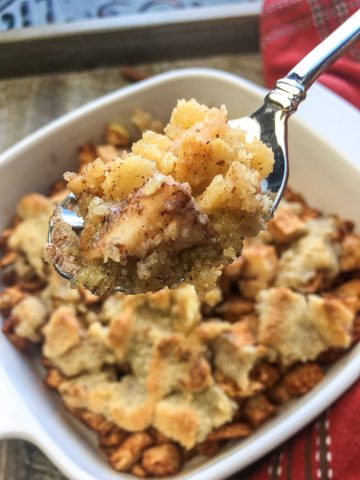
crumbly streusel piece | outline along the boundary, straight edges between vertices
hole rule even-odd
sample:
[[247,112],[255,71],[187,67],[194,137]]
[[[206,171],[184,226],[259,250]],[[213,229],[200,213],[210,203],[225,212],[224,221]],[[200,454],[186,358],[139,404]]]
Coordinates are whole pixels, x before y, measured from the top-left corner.
[[[154,426],[167,436],[190,448],[198,441],[202,441],[212,429],[231,419],[236,408],[231,401],[215,384],[209,363],[210,353],[209,343],[217,339],[230,326],[224,321],[218,329],[213,321],[209,328],[201,328],[200,304],[193,286],[185,285],[175,290],[166,289],[153,294],[131,296],[115,295],[106,300],[99,312],[96,321],[87,327],[74,306],[61,306],[53,312],[43,331],[45,338],[43,353],[60,372],[68,378],[59,385],[59,390],[67,406],[73,409],[84,409],[99,414],[127,431],[136,431]],[[162,409],[175,417],[181,410],[181,419],[190,425],[192,430],[184,433],[180,419],[172,425],[171,430],[161,413]],[[126,365],[128,373],[117,380],[109,367],[113,365]],[[210,411],[216,416],[204,424],[204,419]]]
[[154,426],[167,436],[177,441],[188,449],[192,448],[195,444],[203,441],[214,428],[218,427],[231,420],[236,410],[236,404],[230,400],[218,386],[213,386],[200,393],[196,394],[176,393],[161,400],[157,404],[155,411]]
[[351,342],[351,330],[354,318],[354,312],[340,298],[324,298],[314,294],[306,296],[283,287],[278,287],[263,291],[259,293],[256,307],[259,315],[259,342],[275,349],[279,355],[283,365],[288,365],[297,361],[303,362],[314,359],[322,352],[332,348],[348,348]]
[[16,322],[15,333],[21,337],[29,339],[32,343],[40,343],[42,339],[41,328],[45,323],[48,317],[48,312],[43,302],[35,296],[29,295],[16,304],[12,310],[12,315]]
[[325,285],[335,278],[339,271],[339,259],[341,248],[337,240],[338,230],[336,219],[331,217],[321,217],[308,221],[305,225],[306,231],[299,239],[294,242],[282,253],[279,264],[279,271],[276,281],[276,285],[292,288],[301,291],[308,291],[309,283],[314,280],[317,274],[321,274],[322,283]]
[[194,284],[202,298],[214,288],[223,266],[240,254],[244,237],[254,235],[263,228],[270,212],[272,200],[261,191],[261,180],[271,172],[274,160],[272,151],[258,140],[246,141],[244,132],[228,126],[226,109],[209,108],[192,100],[187,102],[180,100],[163,134],[147,131],[139,141],[133,144],[131,152],[123,151],[119,157],[111,161],[96,160],[85,165],[80,174],[66,173],[69,188],[79,199],[78,212],[84,219],[84,228],[78,241],[61,220],[57,221],[53,244],[46,246],[46,260],[61,265],[62,270],[74,277],[74,284],[83,285],[99,295],[119,288],[126,293],[138,293],[159,290],[165,286],[174,287],[185,281]]
[[[328,290],[336,281],[337,276],[342,272],[353,272],[359,268],[360,237],[353,232],[353,225],[332,215],[323,215],[307,206],[302,199],[300,203],[297,195],[293,194],[297,201],[283,200],[273,218],[268,224],[268,230],[261,232],[255,239],[246,239],[241,256],[237,261],[227,267],[222,283],[229,292],[230,285],[236,285],[244,303],[245,299],[254,300],[258,292],[273,286],[286,287],[305,294]],[[287,197],[291,196],[288,189]]]
[[154,404],[153,400],[149,397],[145,389],[133,375],[127,375],[119,381],[116,378],[115,372],[110,371],[104,372],[98,373],[87,374],[65,381],[60,385],[59,390],[67,406],[74,409],[82,408],[102,415],[116,425],[126,430],[131,432],[144,430],[150,426],[153,420]]
[[17,213],[20,217],[21,221],[14,229],[8,240],[8,247],[20,253],[23,259],[30,267],[38,277],[43,279],[46,274],[46,266],[43,261],[42,257],[42,253],[44,242],[47,236],[48,224],[49,218],[55,205],[54,201],[40,194],[30,194],[23,197],[17,208]]
[[289,243],[306,233],[305,221],[300,217],[301,207],[298,203],[289,202],[283,199],[277,209],[272,220],[268,224],[268,229],[272,236],[274,243],[283,244]]
[[238,281],[239,290],[242,296],[247,299],[254,299],[259,291],[269,288],[274,282],[279,270],[279,261],[274,246],[255,242],[250,242],[244,246],[242,257],[243,263],[241,270],[241,277]]
[[74,306],[61,306],[54,310],[43,330],[45,340],[43,346],[43,353],[52,363],[56,367],[66,376],[72,376],[87,372],[97,371],[106,365],[110,365],[115,363],[116,359],[114,354],[108,346],[106,342],[106,328],[101,325],[99,321],[95,321],[87,329],[76,312]]
[[[230,329],[222,334],[216,341],[214,347],[214,365],[219,371],[229,379],[233,380],[239,389],[241,389],[241,396],[248,396],[258,390],[259,384],[251,380],[250,373],[258,361],[263,358],[268,354],[268,349],[263,345],[259,345],[248,321],[245,319],[231,325]],[[257,319],[253,320],[257,323]]]

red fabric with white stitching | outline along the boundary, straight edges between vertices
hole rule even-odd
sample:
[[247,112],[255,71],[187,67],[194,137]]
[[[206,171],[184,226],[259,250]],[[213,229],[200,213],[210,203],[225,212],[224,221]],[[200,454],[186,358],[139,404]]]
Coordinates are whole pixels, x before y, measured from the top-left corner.
[[317,419],[285,443],[269,456],[248,469],[233,476],[230,480],[360,480],[360,417],[359,413],[360,401],[360,381],[350,389],[332,406]]
[[[352,14],[360,8],[360,0],[265,0],[260,21],[260,39],[263,58],[265,81],[269,88],[273,86],[276,80],[283,76],[311,50]],[[324,74],[320,77],[319,81],[332,90],[360,109],[360,41],[358,41]]]

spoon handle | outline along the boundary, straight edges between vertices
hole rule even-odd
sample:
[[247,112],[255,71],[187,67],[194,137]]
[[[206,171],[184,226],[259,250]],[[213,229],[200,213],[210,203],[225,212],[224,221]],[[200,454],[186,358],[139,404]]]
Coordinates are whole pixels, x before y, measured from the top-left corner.
[[341,56],[345,49],[360,37],[360,10],[358,10],[333,32],[311,51],[283,78],[277,81],[274,89],[266,96],[266,101],[272,104],[290,114],[295,112],[300,102],[305,98],[307,90],[324,71]]

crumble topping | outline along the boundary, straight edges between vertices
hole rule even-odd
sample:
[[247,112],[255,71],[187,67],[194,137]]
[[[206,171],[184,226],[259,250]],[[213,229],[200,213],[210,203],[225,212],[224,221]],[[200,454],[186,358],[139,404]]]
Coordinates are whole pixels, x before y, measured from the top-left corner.
[[310,281],[314,279],[316,273],[321,273],[323,281],[332,280],[339,272],[339,247],[335,237],[337,230],[336,220],[332,218],[319,218],[306,222],[306,232],[285,251],[281,256],[279,266],[279,272],[276,283],[279,286],[289,287],[295,289],[300,290],[306,289]]
[[[56,182],[49,197],[38,194],[25,195],[19,202],[14,223],[0,235],[0,267],[5,288],[0,294],[0,309],[4,317],[3,332],[18,349],[28,352],[41,349],[46,370],[45,383],[59,393],[68,411],[98,434],[99,446],[114,469],[143,477],[159,477],[179,472],[187,459],[195,455],[214,456],[228,440],[239,440],[248,436],[260,425],[276,414],[277,408],[293,398],[305,394],[323,378],[326,365],[334,361],[359,338],[360,312],[359,254],[360,240],[351,223],[310,208],[301,197],[288,189],[285,198],[265,232],[245,241],[242,255],[226,267],[216,289],[210,290],[205,303],[190,284],[172,290],[165,288],[154,294],[127,296],[120,292],[97,297],[81,285],[74,289],[42,259],[40,246],[46,241],[47,222],[56,202],[65,197],[64,182]],[[182,165],[175,179],[171,155],[162,154],[174,140],[190,134],[186,116],[175,113],[172,128],[168,127],[167,139],[155,133],[160,153],[152,150],[153,159],[143,156],[143,162],[165,161],[161,173],[154,171],[131,195],[145,197],[159,191],[185,199],[190,217],[176,216],[183,226],[191,218],[197,221],[193,236],[208,238],[214,218],[230,256],[233,240],[228,241],[229,225],[233,228],[240,218],[228,208],[228,197],[216,194],[217,185],[223,185],[227,193],[242,201],[239,192],[231,192],[229,170],[217,172],[207,186],[197,178],[188,186],[187,169]],[[100,188],[96,182],[107,168],[125,159],[123,148],[127,137],[123,129],[112,125],[106,137],[111,145],[87,145],[79,148],[80,176],[93,169],[92,188]],[[87,191],[82,194],[82,208],[98,219],[114,210],[113,199]],[[153,251],[135,266],[143,276],[159,262]],[[79,254],[77,242],[68,235],[66,247],[71,265]],[[211,186],[215,211],[221,202],[222,216],[211,213],[207,195]],[[133,234],[127,238],[132,249],[148,248],[149,244],[132,243],[135,225],[131,225]],[[153,140],[150,133],[142,138],[139,148],[150,149]],[[117,195],[129,195],[126,183],[119,182]],[[90,165],[98,156],[102,157],[100,172]],[[201,282],[210,286],[209,274],[202,271]],[[201,123],[205,112],[192,104]],[[113,239],[114,229],[104,230],[104,238]],[[168,235],[181,243],[188,239],[172,235],[170,228]],[[251,161],[251,150],[247,144],[246,161]],[[192,188],[204,190],[193,197]],[[109,181],[103,187],[113,194]],[[94,247],[98,240],[88,236]]]
[[12,315],[16,322],[15,333],[21,337],[26,338],[32,342],[36,343],[40,342],[42,338],[41,336],[40,329],[46,322],[47,314],[44,304],[35,296],[31,295],[27,296],[14,306],[12,310]]
[[[252,331],[250,321],[246,318],[232,324],[229,330],[224,333],[216,340],[214,348],[214,365],[223,375],[229,379],[233,380],[242,393],[240,394],[245,397],[250,395],[258,389],[259,384],[250,378],[250,373],[257,362],[261,359],[269,355],[265,342],[260,346],[256,337]],[[250,319],[256,324],[258,320],[255,318]]]
[[159,401],[156,407],[154,425],[161,432],[168,437],[178,440],[185,448],[189,449],[199,442],[203,441],[214,428],[218,427],[231,420],[236,409],[236,404],[229,399],[219,387],[213,386],[198,394],[176,393]]
[[[45,247],[45,260],[61,266],[63,271],[73,277],[73,285],[82,285],[97,294],[120,290],[128,294],[156,291],[166,286],[173,288],[184,282],[192,283],[202,298],[214,289],[223,265],[228,263],[241,253],[243,237],[257,234],[269,217],[272,203],[270,197],[261,191],[261,180],[271,172],[274,160],[272,151],[258,140],[247,142],[244,131],[228,126],[226,108],[210,108],[193,101],[180,100],[162,134],[147,130],[140,140],[133,144],[130,151],[125,150],[116,158],[109,160],[104,156],[86,164],[79,173],[66,173],[67,186],[78,198],[78,206],[74,209],[84,220],[84,227],[78,239],[55,211],[56,226],[52,243]],[[123,129],[112,125],[107,137],[123,140]]]
[[257,307],[259,314],[259,342],[274,348],[281,357],[284,366],[298,361],[303,362],[316,359],[320,353],[331,348],[347,348],[351,342],[351,329],[354,317],[354,312],[339,299],[335,298],[323,298],[314,294],[305,296],[283,287],[279,287],[259,292]]

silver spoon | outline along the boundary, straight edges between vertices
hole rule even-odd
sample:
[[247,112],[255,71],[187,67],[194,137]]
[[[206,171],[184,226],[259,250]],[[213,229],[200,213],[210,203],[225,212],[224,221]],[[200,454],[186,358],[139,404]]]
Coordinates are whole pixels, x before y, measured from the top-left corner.
[[[266,95],[263,105],[251,116],[229,121],[230,125],[246,131],[248,140],[255,137],[259,139],[273,150],[275,158],[273,172],[263,181],[262,190],[274,193],[272,214],[276,209],[283,195],[288,180],[287,123],[289,116],[297,110],[298,106],[305,98],[307,90],[324,71],[341,56],[345,49],[360,37],[360,9],[338,28],[307,55],[283,78],[278,80],[274,88]],[[76,197],[70,193],[57,208],[57,216],[60,212],[61,219],[72,227],[75,232],[79,233],[83,227],[83,219],[75,213]],[[54,216],[50,219],[48,241],[52,242],[56,217]],[[71,276],[63,271],[59,265],[55,265],[56,271],[66,279],[71,280]]]

